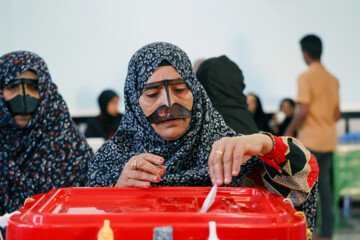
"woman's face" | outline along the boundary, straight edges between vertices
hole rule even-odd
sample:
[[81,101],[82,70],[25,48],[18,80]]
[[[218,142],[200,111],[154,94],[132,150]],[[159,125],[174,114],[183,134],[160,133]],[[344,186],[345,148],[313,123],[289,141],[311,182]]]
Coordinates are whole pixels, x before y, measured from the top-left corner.
[[285,113],[286,117],[289,117],[293,115],[294,113],[294,109],[290,103],[289,101],[283,101],[281,105],[280,110],[281,111]]
[[[5,86],[3,90],[4,97],[5,101],[8,101],[18,95],[23,95],[23,86],[24,85],[20,84],[19,85],[15,85],[11,87],[9,87]],[[31,118],[31,115],[27,114],[25,115],[15,115],[14,117],[15,123],[21,127],[25,127],[28,122]],[[40,97],[37,85],[36,86],[32,85],[24,84],[25,88],[26,95],[30,95],[38,99],[40,99]],[[37,80],[39,78],[38,77],[34,72],[30,71],[26,71],[21,74],[14,79],[25,78]]]
[[256,110],[256,97],[252,94],[248,94],[247,97],[248,110],[252,112],[255,112]]
[[107,106],[107,113],[112,116],[114,117],[118,115],[118,106],[119,98],[118,96],[114,96],[109,102]]
[[[175,119],[172,119],[157,123],[152,123],[151,125],[158,135],[167,140],[175,140],[181,137],[185,132],[189,125],[191,118],[179,118]],[[163,87],[154,88],[143,92],[139,99],[139,103],[142,110],[146,118],[161,106],[164,105],[168,105],[168,98],[165,86],[161,86]],[[184,84],[175,84],[168,86],[170,104],[178,103],[187,109],[191,110],[193,105],[193,96],[189,88]],[[157,82],[164,80],[168,80],[182,78],[175,68],[171,66],[161,66],[156,69],[149,78],[146,84]]]

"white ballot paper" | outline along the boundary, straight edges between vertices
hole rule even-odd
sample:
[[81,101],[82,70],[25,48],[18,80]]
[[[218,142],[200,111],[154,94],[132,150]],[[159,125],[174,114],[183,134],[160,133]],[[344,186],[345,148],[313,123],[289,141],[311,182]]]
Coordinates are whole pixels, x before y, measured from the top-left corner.
[[212,188],[208,195],[207,196],[200,210],[200,213],[204,213],[208,211],[208,210],[212,205],[214,202],[217,192],[217,185],[215,184]]

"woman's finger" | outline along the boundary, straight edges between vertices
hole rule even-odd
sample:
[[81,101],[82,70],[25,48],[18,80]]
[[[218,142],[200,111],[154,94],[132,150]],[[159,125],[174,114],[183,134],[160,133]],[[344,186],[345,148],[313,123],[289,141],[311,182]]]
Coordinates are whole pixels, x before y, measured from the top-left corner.
[[160,182],[161,178],[159,175],[155,175],[139,170],[128,170],[127,174],[127,178],[130,179],[140,180],[144,181],[153,182],[155,183]]
[[158,176],[162,176],[164,174],[164,170],[160,166],[154,165],[155,164],[149,162],[149,161],[139,157],[135,158],[130,160],[130,169],[133,170],[140,170],[144,172],[150,173],[150,174]]
[[224,153],[224,149],[220,149],[216,147],[218,147],[218,144],[214,144],[212,149],[211,152],[209,162],[209,169],[210,167],[212,168],[214,181],[218,186],[222,186],[224,177],[223,172],[223,167],[222,158]]
[[224,146],[221,148],[225,150],[224,151],[222,158],[223,163],[224,179],[224,183],[226,184],[230,184],[232,179],[233,160],[233,155],[234,147],[235,147],[232,141],[225,141],[228,139],[224,139],[224,140],[221,145]]
[[150,182],[138,180],[136,179],[128,179],[126,186],[127,187],[131,187],[146,188],[150,188],[151,185]]
[[232,176],[238,176],[238,175],[240,172],[241,166],[243,162],[242,160],[243,160],[244,153],[244,149],[242,145],[237,144],[233,151],[233,159],[232,172]]
[[164,161],[164,159],[156,155],[148,153],[144,153],[136,156],[134,156],[128,161],[127,166],[132,170],[141,170],[155,175],[162,176],[166,170],[167,169],[158,164],[162,164]]
[[147,160],[152,163],[158,165],[160,165],[164,163],[164,159],[160,156],[154,154],[148,153],[142,153],[144,154],[139,154],[138,157],[140,157],[146,160]]

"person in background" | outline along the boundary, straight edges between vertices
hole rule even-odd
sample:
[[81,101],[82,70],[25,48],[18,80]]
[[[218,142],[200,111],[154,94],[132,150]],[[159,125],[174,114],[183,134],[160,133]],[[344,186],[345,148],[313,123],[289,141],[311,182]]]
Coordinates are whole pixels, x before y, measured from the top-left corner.
[[253,114],[253,118],[259,130],[262,131],[270,132],[270,128],[268,122],[269,120],[265,113],[264,113],[261,102],[259,97],[253,93],[249,93],[248,95],[247,93],[247,98],[248,110]]
[[257,127],[247,106],[247,99],[243,92],[245,87],[244,78],[242,72],[237,65],[226,56],[217,57],[208,59],[200,65],[196,74],[197,79],[203,86],[214,107],[223,117],[227,125],[239,133],[248,134],[257,133],[258,131]]
[[321,224],[319,238],[315,239],[331,239],[333,228],[333,213],[332,204],[333,206],[331,183],[331,175],[333,159],[333,152],[336,148],[337,143],[336,128],[336,122],[340,119],[341,115],[339,107],[339,81],[325,69],[320,60],[322,49],[321,39],[317,36],[313,35],[307,35],[301,39],[300,43],[304,59],[309,68],[308,70],[300,75],[298,79],[298,90],[296,102],[297,104],[297,110],[293,119],[286,131],[284,135],[293,136],[297,130],[298,137],[313,154],[316,158],[320,169],[319,180],[319,185],[321,212]]
[[203,87],[196,78],[189,59],[185,52],[173,44],[161,42],[145,45],[134,54],[129,63],[124,92],[125,108],[124,116],[115,135],[101,146],[89,165],[88,186],[97,187],[130,187],[149,188],[153,186],[201,186],[222,185],[266,188],[271,192],[288,197],[298,209],[305,212],[310,229],[313,225],[317,190],[317,179],[318,171],[315,158],[303,146],[297,139],[277,137],[267,133],[244,135],[237,133],[225,123],[222,116],[213,107]]
[[24,51],[19,51],[6,54],[0,57],[0,191],[0,215],[12,212],[20,208],[24,203],[25,199],[36,194],[44,193],[59,187],[73,187],[84,186],[86,182],[87,163],[92,158],[93,154],[86,141],[71,118],[66,104],[52,80],[46,63],[36,54]]
[[84,135],[88,138],[101,137],[107,140],[113,136],[117,129],[122,118],[123,114],[119,113],[118,110],[119,97],[114,91],[110,90],[104,90],[100,95],[98,99],[99,106],[101,112],[99,116],[90,119],[87,123],[87,128]]
[[272,128],[272,133],[278,136],[283,136],[285,133],[285,131],[288,126],[292,120],[294,114],[295,108],[295,103],[292,99],[288,98],[284,98],[281,102],[279,111],[277,113],[273,114],[271,122]]

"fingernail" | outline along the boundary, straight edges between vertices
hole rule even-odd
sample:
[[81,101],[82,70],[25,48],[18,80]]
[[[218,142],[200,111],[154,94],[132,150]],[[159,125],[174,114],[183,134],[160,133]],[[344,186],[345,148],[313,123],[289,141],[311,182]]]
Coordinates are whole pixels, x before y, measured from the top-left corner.
[[222,184],[221,180],[218,180],[216,181],[218,186],[220,186]]
[[165,171],[161,170],[158,172],[158,175],[163,176],[164,172]]
[[229,184],[230,183],[230,179],[229,178],[225,178],[224,182],[226,183],[224,184]]
[[160,177],[158,176],[156,177],[155,178],[155,182],[159,182],[160,181]]
[[158,162],[158,164],[162,164],[164,160],[160,158]]
[[149,188],[150,187],[150,183],[145,183],[145,188]]
[[235,171],[233,171],[232,174],[233,176],[237,176],[237,172]]

